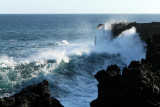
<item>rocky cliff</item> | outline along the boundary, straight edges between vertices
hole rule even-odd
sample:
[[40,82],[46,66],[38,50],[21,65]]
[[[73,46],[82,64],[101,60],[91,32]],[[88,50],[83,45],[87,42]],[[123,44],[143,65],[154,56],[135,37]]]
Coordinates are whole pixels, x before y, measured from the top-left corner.
[[[147,48],[146,59],[142,59],[141,61],[132,61],[129,66],[124,68],[121,76],[120,72],[120,68],[116,65],[112,65],[107,68],[107,70],[103,70],[98,72],[95,76],[99,83],[98,86],[98,98],[90,103],[91,107],[160,107],[160,53],[160,35],[155,35],[153,36],[149,36],[152,38],[148,39],[147,46]],[[145,24],[143,24],[147,26],[149,25]],[[156,25],[154,26],[158,26],[160,25]],[[152,32],[153,33],[148,33],[150,34],[154,33]],[[114,33],[117,34],[117,33],[118,32]],[[145,34],[145,33],[146,32],[142,33]]]

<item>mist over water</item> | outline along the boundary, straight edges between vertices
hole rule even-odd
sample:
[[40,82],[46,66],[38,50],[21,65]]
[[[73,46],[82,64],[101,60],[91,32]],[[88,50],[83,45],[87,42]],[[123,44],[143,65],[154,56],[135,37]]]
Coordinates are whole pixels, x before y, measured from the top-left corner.
[[[2,97],[15,92],[23,87],[24,83],[30,84],[25,81],[32,81],[33,83],[39,79],[39,78],[43,78],[49,80],[51,85],[51,90],[53,96],[58,98],[65,106],[78,105],[82,106],[84,104],[86,107],[90,101],[97,97],[97,93],[96,82],[93,75],[99,70],[106,67],[108,65],[114,64],[118,64],[122,66],[128,65],[132,60],[139,60],[145,57],[144,43],[140,39],[137,33],[134,27],[121,33],[118,37],[114,38],[112,37],[111,30],[109,28],[97,30],[96,37],[96,45],[92,44],[74,43],[70,43],[66,40],[59,41],[52,45],[55,47],[52,49],[47,49],[33,54],[28,57],[24,58],[16,59],[11,57],[5,56],[1,56],[1,86],[0,84],[2,94],[1,95]],[[54,95],[58,93],[60,95]]]
[[[32,23],[26,21],[20,20],[19,25],[17,25],[11,21],[12,22],[11,26],[16,25],[14,29],[10,30],[8,25],[4,21],[3,28],[1,25],[0,38],[1,41],[0,46],[2,47],[0,53],[0,97],[9,96],[19,91],[23,88],[29,85],[35,84],[42,81],[44,79],[48,80],[50,84],[51,95],[59,100],[66,107],[88,107],[91,101],[97,98],[98,92],[96,79],[94,78],[94,74],[98,71],[102,69],[106,69],[108,65],[114,64],[118,64],[122,68],[127,65],[133,60],[140,60],[141,58],[145,58],[145,44],[140,40],[139,35],[134,27],[123,32],[118,36],[114,38],[112,37],[111,28],[110,24],[105,24],[105,27],[101,29],[96,29],[97,25],[102,22],[105,23],[107,18],[105,17],[102,19],[105,21],[98,21],[101,19],[98,15],[94,20],[91,16],[84,16],[86,17],[81,19],[83,23],[79,24],[74,15],[73,18],[74,20],[70,21],[72,17],[70,16],[66,16],[61,19],[54,16],[54,20],[50,19],[48,21],[55,23],[52,25],[51,23],[45,22],[38,23],[37,17],[33,16],[32,17]],[[25,25],[30,25],[32,29],[28,29]],[[19,27],[20,25],[25,27],[19,31]],[[37,22],[33,21],[34,18]],[[23,25],[22,22],[26,23]],[[34,24],[32,26],[29,24]],[[57,20],[54,22],[56,18]]]
[[113,37],[111,31],[111,26],[107,24],[104,26],[105,28],[100,29],[97,31],[95,43],[96,45],[96,51],[99,53],[103,53],[103,52],[108,54],[111,55],[116,54],[114,55],[119,55],[120,58],[121,56],[121,60],[127,65],[133,60],[139,60],[143,58],[145,58],[145,51],[144,47],[146,46],[144,42],[140,40],[139,34],[137,32],[136,34],[136,29],[137,28],[133,27],[124,31],[119,35],[117,37]]

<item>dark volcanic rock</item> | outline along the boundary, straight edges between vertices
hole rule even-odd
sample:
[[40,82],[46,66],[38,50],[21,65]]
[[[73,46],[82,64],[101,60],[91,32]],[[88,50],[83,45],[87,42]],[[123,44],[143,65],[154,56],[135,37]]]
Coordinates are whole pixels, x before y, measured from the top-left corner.
[[150,38],[155,34],[160,34],[160,22],[145,23],[139,23],[133,22],[135,23],[124,23],[112,24],[112,30],[113,36],[117,36],[122,32],[127,29],[129,29],[134,26],[137,30],[138,33],[140,33],[140,36],[143,41],[147,42],[147,39]]
[[156,34],[150,39],[148,39],[147,44],[147,48],[146,59],[155,65],[158,64],[160,65],[160,35],[156,35]]
[[160,67],[153,66],[152,64],[147,62],[146,60],[141,60],[143,61],[132,61],[129,67],[124,68],[122,73],[124,74],[120,75],[120,71],[118,66],[114,65],[115,66],[109,66],[106,71],[104,70],[98,72],[95,76],[99,83],[98,86],[98,98],[95,100],[91,102],[91,107],[160,107]]
[[0,107],[63,107],[60,103],[59,101],[54,98],[50,97],[50,93],[48,88],[49,86],[49,85],[48,81],[44,80],[44,81],[36,85],[33,85],[29,86],[22,90],[18,93],[10,97],[0,98]]
[[98,98],[90,103],[91,107],[160,107],[160,54],[159,56],[160,48],[160,35],[155,35],[150,39],[148,40],[147,45],[148,49],[147,50],[146,59],[142,59],[141,61],[132,61],[129,66],[124,68],[123,71],[122,75],[120,75],[120,70],[118,66],[116,65],[112,65],[107,68],[107,70],[103,70],[98,72],[95,76],[99,83],[98,86]]

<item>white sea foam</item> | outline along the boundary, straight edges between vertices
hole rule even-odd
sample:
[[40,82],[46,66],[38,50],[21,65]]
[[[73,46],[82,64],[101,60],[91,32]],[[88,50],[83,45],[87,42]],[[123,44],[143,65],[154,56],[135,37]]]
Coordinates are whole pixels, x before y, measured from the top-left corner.
[[54,45],[69,45],[70,44],[67,40],[63,40],[59,42],[54,43],[56,44]]
[[[111,25],[107,23],[103,29],[97,29],[95,45],[89,41],[84,43],[85,42],[69,43],[67,40],[57,41],[53,47],[54,48],[44,49],[40,50],[27,57],[21,58],[14,58],[4,55],[0,57],[0,68],[4,68],[0,74],[0,79],[1,83],[0,86],[2,91],[9,89],[11,93],[15,89],[17,84],[21,86],[23,81],[33,81],[34,78],[38,78],[36,79],[39,80],[44,77],[45,79],[49,80],[51,85],[57,85],[62,91],[58,96],[54,96],[55,87],[53,87],[53,93],[52,95],[60,100],[64,106],[68,107],[81,105],[85,106],[89,106],[89,102],[90,102],[97,97],[97,90],[96,86],[97,82],[94,78],[93,73],[95,71],[101,70],[104,66],[105,70],[107,66],[111,64],[118,64],[122,62],[127,65],[133,60],[139,60],[145,57],[145,52],[144,48],[145,44],[140,40],[139,36],[134,27],[123,32],[117,37],[113,38],[111,31]],[[117,55],[114,57],[108,58],[107,55]],[[9,66],[14,66],[10,69],[6,68]],[[3,96],[7,96],[4,93]],[[60,91],[59,88],[57,93]],[[28,83],[31,84],[31,82]]]
[[0,57],[0,67],[3,67],[12,66],[16,64],[16,62],[15,62],[13,57],[8,57],[7,55],[3,55],[1,56]]
[[140,40],[139,35],[140,34],[136,33],[136,29],[137,28],[133,27],[130,29],[124,31],[117,37],[113,38],[112,35],[110,27],[105,27],[105,28],[98,30],[96,36],[96,41],[95,39],[96,44],[95,49],[94,51],[98,53],[102,53],[115,54],[120,55],[120,58],[121,56],[123,62],[128,65],[132,60],[140,60],[141,58],[145,58],[145,50],[144,48],[145,44]]

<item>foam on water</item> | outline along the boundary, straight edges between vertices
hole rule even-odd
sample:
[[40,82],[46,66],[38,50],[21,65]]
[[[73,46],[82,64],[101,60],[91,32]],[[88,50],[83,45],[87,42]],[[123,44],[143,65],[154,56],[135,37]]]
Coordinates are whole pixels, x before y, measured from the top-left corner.
[[133,60],[139,60],[143,58],[145,58],[145,51],[144,46],[145,48],[145,43],[140,40],[139,35],[140,34],[136,33],[136,29],[137,28],[133,27],[130,29],[124,31],[118,36],[114,38],[113,37],[111,32],[111,28],[108,24],[104,26],[106,27],[97,31],[96,39],[95,44],[96,44],[95,51],[99,53],[103,53],[114,54],[120,55],[122,61],[127,65]]
[[43,80],[43,79],[47,79],[50,83],[50,88],[52,96],[60,100],[62,104],[66,107],[84,107],[88,106],[91,101],[97,97],[97,88],[96,86],[97,82],[93,75],[99,70],[104,69],[109,65],[113,64],[117,64],[121,66],[124,66],[129,64],[131,60],[138,60],[145,57],[145,50],[144,48],[145,44],[140,40],[139,36],[136,32],[136,29],[133,27],[121,33],[118,37],[114,38],[112,36],[110,24],[106,24],[104,29],[97,29],[95,44],[94,46],[94,42],[87,41],[89,42],[87,43],[80,42],[76,43],[71,43],[66,40],[58,41],[53,45],[53,48],[45,49],[40,50],[31,55],[27,57],[18,58],[14,58],[4,55],[0,57],[0,82],[1,80],[0,89],[0,97],[11,95],[16,92],[17,92],[22,88],[28,85],[37,83]]
[[68,45],[70,43],[66,40],[61,40],[63,41],[57,42],[56,41],[55,45]]

